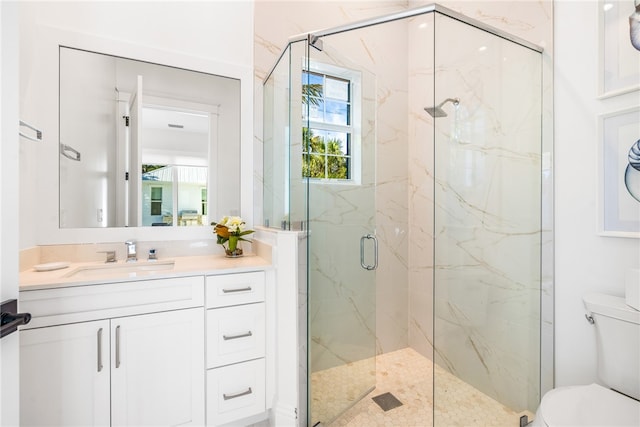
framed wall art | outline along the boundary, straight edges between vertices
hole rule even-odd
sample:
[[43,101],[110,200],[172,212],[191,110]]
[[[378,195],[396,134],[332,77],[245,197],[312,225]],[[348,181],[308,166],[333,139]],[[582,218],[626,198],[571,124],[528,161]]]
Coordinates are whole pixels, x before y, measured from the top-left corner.
[[599,73],[598,98],[605,98],[622,94],[640,89],[640,1],[636,7],[636,0],[598,0],[599,67]]
[[599,163],[599,208],[599,234],[607,236],[640,238],[640,107],[631,108],[599,116],[599,151],[598,155]]

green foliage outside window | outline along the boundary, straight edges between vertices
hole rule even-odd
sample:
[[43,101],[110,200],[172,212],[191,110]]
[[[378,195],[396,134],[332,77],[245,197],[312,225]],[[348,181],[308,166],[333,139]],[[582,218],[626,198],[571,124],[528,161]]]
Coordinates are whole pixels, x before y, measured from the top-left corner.
[[143,164],[142,166],[142,170],[141,170],[143,174],[155,170],[165,167],[167,165],[159,165]]
[[311,105],[320,105],[320,99],[323,95],[323,86],[320,84],[303,84],[302,94],[303,96],[302,100],[304,105],[308,104]]
[[322,179],[326,178],[335,179],[349,179],[349,168],[348,159],[342,150],[340,141],[336,139],[330,139],[326,140],[318,135],[314,135],[312,130],[305,127],[303,130],[304,147],[303,152],[303,177],[315,178]]
[[[344,132],[347,141],[329,137],[326,132],[319,131],[315,134],[313,129],[303,126],[303,163],[302,176],[311,178],[322,179],[350,179],[350,155],[343,150],[343,145],[349,146],[348,138],[351,136]],[[305,108],[322,105],[324,97],[323,84],[310,83],[302,85],[302,101]]]

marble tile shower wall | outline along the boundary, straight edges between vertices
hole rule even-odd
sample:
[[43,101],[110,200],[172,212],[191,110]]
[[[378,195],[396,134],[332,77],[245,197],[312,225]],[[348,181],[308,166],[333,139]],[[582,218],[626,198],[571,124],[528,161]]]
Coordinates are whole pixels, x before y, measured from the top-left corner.
[[[534,410],[539,401],[540,285],[541,199],[541,56],[535,52],[448,18],[437,19],[438,34],[435,46],[437,62],[435,100],[459,96],[461,105],[456,109],[449,105],[449,117],[435,120],[434,199],[435,235],[435,360],[458,377],[511,408],[517,410]],[[458,48],[447,49],[449,42]]]
[[[355,62],[360,61],[381,77],[377,91],[378,117],[384,119],[378,125],[378,186],[375,217],[381,242],[381,268],[378,273],[376,321],[377,325],[377,352],[388,352],[409,345],[428,357],[432,356],[433,300],[432,275],[433,174],[428,168],[433,162],[431,145],[421,143],[421,134],[433,132],[422,108],[434,97],[428,90],[433,81],[432,71],[428,71],[427,55],[417,53],[421,46],[432,45],[433,41],[426,40],[412,46],[414,36],[409,32],[417,30],[396,28],[383,32],[386,39],[377,40],[374,35],[354,36],[353,40],[340,39],[340,51]],[[284,47],[289,36],[321,28],[326,28],[429,3],[425,1],[303,2],[298,3],[256,0],[255,11],[256,121],[255,155],[258,160],[262,152],[261,128],[262,81]],[[544,75],[550,75],[552,4],[551,0],[536,2],[448,1],[441,1],[443,5],[536,43],[546,44]],[[543,90],[545,94],[545,120],[550,120],[551,86],[548,79]],[[255,172],[256,206],[261,206],[261,171],[258,164]],[[545,289],[550,289],[550,277],[545,277]],[[549,139],[549,129],[543,137]],[[397,49],[408,49],[404,54]],[[551,310],[544,315],[551,317]]]

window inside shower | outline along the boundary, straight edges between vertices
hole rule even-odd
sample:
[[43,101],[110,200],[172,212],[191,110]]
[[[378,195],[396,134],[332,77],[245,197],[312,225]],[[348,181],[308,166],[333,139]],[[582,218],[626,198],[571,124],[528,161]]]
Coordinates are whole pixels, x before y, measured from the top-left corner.
[[312,61],[307,69],[302,70],[302,142],[302,177],[310,178],[314,182],[325,182],[358,184],[360,180],[360,142],[359,127],[355,125],[354,119],[360,116],[359,73],[353,70]]

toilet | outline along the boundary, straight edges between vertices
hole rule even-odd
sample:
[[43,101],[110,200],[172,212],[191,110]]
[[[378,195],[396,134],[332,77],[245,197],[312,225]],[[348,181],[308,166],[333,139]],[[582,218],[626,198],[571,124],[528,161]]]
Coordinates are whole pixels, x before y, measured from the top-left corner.
[[600,384],[560,387],[552,390],[544,395],[531,426],[538,427],[573,426],[598,426],[602,427],[627,426],[640,426],[640,312],[627,305],[624,298],[594,293],[583,296],[588,320],[595,326],[597,349],[597,371]]

